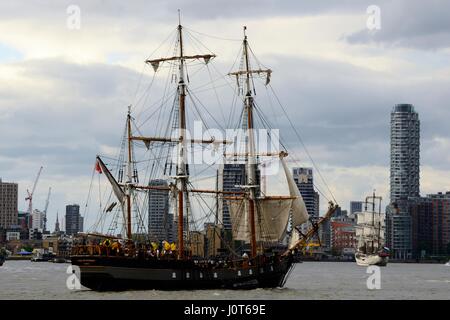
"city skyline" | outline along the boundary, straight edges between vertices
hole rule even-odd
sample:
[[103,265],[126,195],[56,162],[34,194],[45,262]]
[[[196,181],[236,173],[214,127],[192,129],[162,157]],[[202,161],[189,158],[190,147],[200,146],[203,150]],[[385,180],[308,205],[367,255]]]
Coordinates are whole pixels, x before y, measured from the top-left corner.
[[[450,133],[446,121],[450,115],[448,86],[450,73],[448,3],[437,1],[433,8],[420,6],[418,1],[401,1],[396,7],[387,1],[379,1],[382,20],[381,29],[371,33],[366,30],[367,7],[370,3],[349,1],[341,5],[297,4],[290,2],[274,9],[265,2],[255,11],[227,16],[227,27],[223,29],[223,16],[211,8],[199,11],[200,4],[187,6],[182,0],[175,5],[165,6],[164,20],[149,10],[149,6],[135,1],[121,12],[113,5],[79,1],[82,29],[70,31],[66,28],[67,5],[18,3],[9,6],[1,5],[0,46],[1,91],[0,142],[0,177],[6,182],[19,183],[19,210],[27,210],[24,198],[42,164],[44,169],[33,200],[33,208],[44,209],[48,187],[52,187],[53,192],[48,211],[47,229],[54,227],[57,211],[64,212],[65,205],[76,202],[84,209],[96,153],[114,155],[122,133],[112,134],[110,128],[120,127],[127,105],[133,102],[144,60],[170,32],[177,24],[177,8],[181,7],[183,23],[193,30],[228,39],[241,39],[243,25],[247,25],[249,38],[263,63],[274,70],[272,82],[295,125],[340,205],[347,210],[350,200],[361,200],[374,189],[389,203],[389,116],[394,104],[412,103],[421,117],[421,195],[450,191]],[[238,48],[238,42],[202,37],[207,46],[218,54],[218,68],[226,73]],[[281,134],[286,133],[288,139],[295,139],[286,123],[278,119]],[[399,33],[393,26],[400,20],[406,27]],[[307,159],[304,150],[297,144],[302,159]],[[419,37],[414,32],[428,24]],[[7,31],[11,28],[18,30],[14,37]],[[321,197],[322,213],[326,200]],[[90,226],[93,221],[85,221],[85,227]],[[302,166],[312,166],[306,160]],[[137,41],[136,32],[143,41]],[[290,32],[297,31],[293,39]],[[263,93],[256,98],[265,99]],[[321,183],[316,174],[315,181]]]

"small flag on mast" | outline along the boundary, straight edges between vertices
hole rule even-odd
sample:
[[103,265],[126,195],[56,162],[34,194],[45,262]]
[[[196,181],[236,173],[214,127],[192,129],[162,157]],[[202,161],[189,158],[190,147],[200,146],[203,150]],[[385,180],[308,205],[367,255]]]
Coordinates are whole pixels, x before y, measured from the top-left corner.
[[100,175],[102,172],[102,170],[100,164],[98,160],[96,160],[95,169]]

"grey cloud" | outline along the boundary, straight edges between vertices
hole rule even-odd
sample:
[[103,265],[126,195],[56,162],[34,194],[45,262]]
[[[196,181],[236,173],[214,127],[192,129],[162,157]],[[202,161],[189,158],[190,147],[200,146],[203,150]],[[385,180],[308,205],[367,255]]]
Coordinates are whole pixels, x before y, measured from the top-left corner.
[[402,0],[400,1],[394,1],[380,5],[381,13],[381,29],[372,31],[365,29],[356,32],[344,37],[349,43],[356,44],[374,43],[389,46],[414,48],[428,50],[432,50],[450,47],[450,6],[448,1],[442,0],[421,1],[419,0],[410,1]]
[[[437,156],[432,141],[433,136],[449,139],[448,121],[450,117],[448,79],[429,76],[426,80],[414,80],[405,75],[395,75],[367,70],[344,63],[302,57],[276,56],[259,57],[260,61],[276,61],[270,66],[274,71],[272,84],[319,166],[340,166],[349,168],[370,165],[387,166],[389,153],[389,126],[390,112],[393,105],[405,102],[414,104],[420,115],[422,128],[422,163],[446,170],[450,169],[450,150],[442,150]],[[126,108],[132,99],[139,79],[139,73],[115,65],[97,64],[80,65],[57,59],[23,61],[26,77],[39,83],[51,81],[53,89],[47,92],[28,91],[21,87],[11,88],[0,87],[0,108],[8,112],[0,117],[0,159],[1,175],[28,181],[33,179],[39,163],[45,163],[47,176],[55,179],[90,178],[94,156],[99,153],[101,145],[118,147],[122,133]],[[109,2],[80,2],[85,14],[93,21],[95,16],[117,18],[117,26],[127,18],[134,19],[143,25],[151,18],[165,20],[184,2],[183,15],[188,19],[212,19],[227,15],[231,17],[316,14],[323,12],[360,12],[363,16],[368,3],[351,1],[329,6],[320,2],[289,2],[280,6],[268,1],[258,6],[243,3],[237,13],[218,3],[216,8],[195,1],[190,8],[184,1],[160,6],[156,1],[141,8],[128,3]],[[418,23],[407,21],[411,26],[390,35],[378,35],[380,43],[408,46],[414,38],[421,43],[414,44],[417,48],[427,40],[434,44],[433,34],[446,34],[447,26],[442,20],[439,12],[431,13],[424,7],[424,14],[435,16]],[[258,91],[257,100],[274,125],[278,125],[291,148],[302,149],[284,116],[276,118],[265,101],[264,89]],[[200,95],[209,111],[221,120],[220,109],[210,91]],[[389,2],[381,2],[383,18],[383,29],[396,31],[393,18],[389,18]],[[36,16],[48,14],[54,18],[56,7],[64,9],[65,3],[42,2],[46,7]],[[142,130],[150,134],[156,125],[156,117],[150,120]],[[12,2],[0,15],[12,15],[18,7]],[[230,101],[225,98],[222,105],[225,113],[229,112]],[[70,197],[60,195],[54,200],[61,204]],[[219,62],[218,69],[226,73],[229,67]],[[31,5],[20,13],[36,11],[36,6]],[[231,93],[224,89],[218,91],[221,96]],[[412,12],[417,12],[417,2],[413,2]],[[425,69],[429,67],[427,61],[421,61]],[[149,6],[155,11],[147,15]],[[404,21],[403,12],[397,19]],[[354,44],[358,40],[348,38]],[[156,87],[155,93],[164,87]],[[134,35],[139,41],[139,33]],[[438,24],[431,23],[434,18]]]
[[[319,146],[328,151],[325,155],[320,154],[320,161],[327,164],[347,167],[369,165],[387,165],[389,161],[390,113],[395,104],[406,102],[414,104],[421,120],[422,151],[425,156],[421,162],[428,165],[438,165],[450,169],[450,160],[445,160],[450,154],[450,150],[442,150],[444,156],[437,158],[428,156],[427,150],[434,146],[429,143],[432,137],[450,138],[447,120],[450,116],[448,105],[450,94],[446,89],[450,84],[450,80],[433,78],[421,81],[413,81],[398,75],[391,75],[381,72],[370,71],[346,64],[306,58],[295,58],[279,57],[271,60],[282,61],[279,65],[271,66],[275,71],[272,79],[273,85],[278,89],[278,94],[289,113],[292,122],[296,125],[307,145],[312,146]],[[290,145],[300,145],[285,118],[280,117],[279,124],[285,131],[285,135]]]
[[[4,18],[13,15],[17,17],[51,19],[67,16],[66,10],[68,6],[74,4],[79,6],[84,16],[88,18],[93,17],[118,17],[122,19],[162,21],[166,22],[169,16],[176,22],[178,18],[177,9],[181,10],[183,19],[202,19],[233,18],[246,17],[251,18],[273,16],[304,16],[325,13],[360,12],[364,13],[367,6],[373,3],[369,0],[313,1],[306,1],[286,0],[281,2],[276,0],[251,0],[247,1],[233,0],[219,0],[215,1],[199,0],[177,0],[173,1],[155,0],[150,1],[140,0],[125,1],[115,0],[100,0],[94,1],[86,0],[73,2],[68,0],[55,2],[51,1],[41,1],[37,2],[23,1],[17,1],[6,3],[2,3],[0,13]],[[389,1],[377,1],[383,3]]]

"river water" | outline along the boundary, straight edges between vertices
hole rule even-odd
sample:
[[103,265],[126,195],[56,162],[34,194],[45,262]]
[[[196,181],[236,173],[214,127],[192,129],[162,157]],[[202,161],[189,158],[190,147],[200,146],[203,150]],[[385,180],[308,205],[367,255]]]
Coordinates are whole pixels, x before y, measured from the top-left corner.
[[67,288],[66,281],[69,274],[65,273],[70,264],[59,264],[43,262],[17,261],[7,261],[0,269],[0,299],[154,299],[232,299],[236,300],[253,299],[340,299],[347,299],[351,300],[364,299],[450,299],[450,268],[440,264],[409,264],[391,263],[386,267],[380,268],[380,289],[368,289],[367,285],[368,279],[372,274],[366,272],[367,268],[358,266],[354,263],[346,262],[307,262],[296,264],[284,288],[276,289],[260,289],[240,291],[228,290],[213,290],[179,291],[174,292],[153,290],[143,291],[103,292],[95,292],[85,288],[78,290],[71,290]]

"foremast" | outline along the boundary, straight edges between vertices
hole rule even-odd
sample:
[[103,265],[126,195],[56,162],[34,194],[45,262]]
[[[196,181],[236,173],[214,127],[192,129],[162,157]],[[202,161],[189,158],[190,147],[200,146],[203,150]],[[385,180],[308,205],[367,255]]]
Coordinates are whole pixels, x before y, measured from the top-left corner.
[[[160,63],[171,61],[178,61],[179,64],[178,73],[179,80],[177,88],[179,104],[178,125],[177,130],[179,136],[175,139],[168,137],[145,137],[135,136],[130,138],[133,140],[139,140],[144,142],[147,146],[152,142],[177,142],[177,167],[175,180],[178,216],[177,224],[178,248],[178,259],[183,259],[185,255],[184,232],[185,234],[184,225],[185,220],[184,208],[187,203],[188,191],[187,187],[189,179],[189,174],[187,168],[187,142],[196,143],[222,143],[213,139],[207,140],[202,140],[186,139],[186,97],[185,64],[187,60],[203,59],[206,64],[210,59],[215,57],[215,54],[192,55],[185,55],[183,43],[183,28],[180,22],[177,28],[178,34],[179,54],[175,56],[157,59],[146,60],[146,63],[151,64],[156,73]],[[214,192],[207,190],[188,190],[191,192]],[[137,188],[146,189],[153,189],[150,187],[140,186]]]

